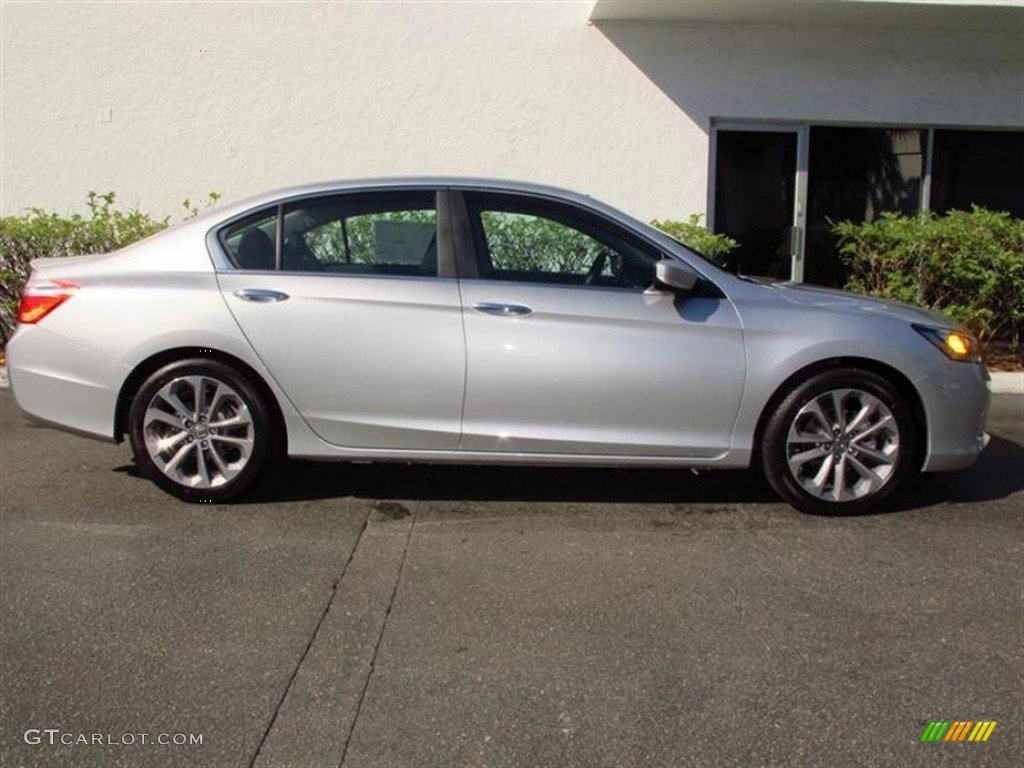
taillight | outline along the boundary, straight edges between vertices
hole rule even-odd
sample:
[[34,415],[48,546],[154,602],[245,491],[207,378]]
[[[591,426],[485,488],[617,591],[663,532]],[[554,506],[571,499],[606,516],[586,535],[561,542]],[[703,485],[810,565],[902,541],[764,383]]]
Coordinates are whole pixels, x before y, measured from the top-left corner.
[[31,285],[26,289],[21,298],[17,319],[18,323],[27,324],[33,324],[38,322],[71,297],[78,291],[79,286],[72,282],[59,280],[52,280]]

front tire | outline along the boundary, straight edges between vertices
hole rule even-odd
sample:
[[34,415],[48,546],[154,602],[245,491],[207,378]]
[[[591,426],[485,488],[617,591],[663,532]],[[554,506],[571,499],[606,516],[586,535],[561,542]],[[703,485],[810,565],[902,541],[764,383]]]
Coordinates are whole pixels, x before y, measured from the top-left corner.
[[133,400],[129,415],[129,437],[136,464],[143,473],[162,489],[183,500],[191,502],[221,502],[242,493],[256,481],[270,456],[273,439],[273,420],[260,392],[243,374],[223,362],[206,359],[190,359],[171,363],[152,374],[139,389]]
[[908,402],[889,381],[874,373],[859,369],[847,368],[822,372],[804,381],[780,403],[767,424],[761,449],[761,463],[766,478],[775,491],[799,510],[813,514],[834,515],[857,514],[869,511],[899,489],[916,467],[917,434]]

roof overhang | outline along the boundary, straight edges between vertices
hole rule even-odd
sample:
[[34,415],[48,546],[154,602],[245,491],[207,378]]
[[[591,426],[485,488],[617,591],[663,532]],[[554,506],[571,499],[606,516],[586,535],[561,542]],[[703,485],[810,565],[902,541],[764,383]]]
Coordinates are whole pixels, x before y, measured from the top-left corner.
[[817,26],[879,28],[1020,34],[1024,31],[1024,0],[817,0],[811,3],[804,0],[596,0],[589,19],[594,22],[627,22],[745,24],[769,24],[791,26]]

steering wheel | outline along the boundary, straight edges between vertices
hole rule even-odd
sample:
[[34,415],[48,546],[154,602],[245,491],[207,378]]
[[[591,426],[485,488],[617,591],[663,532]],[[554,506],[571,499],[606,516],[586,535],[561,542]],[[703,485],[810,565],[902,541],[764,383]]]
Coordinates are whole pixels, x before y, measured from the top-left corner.
[[594,260],[587,273],[584,283],[586,285],[591,285],[604,270],[608,260],[608,253],[602,250]]

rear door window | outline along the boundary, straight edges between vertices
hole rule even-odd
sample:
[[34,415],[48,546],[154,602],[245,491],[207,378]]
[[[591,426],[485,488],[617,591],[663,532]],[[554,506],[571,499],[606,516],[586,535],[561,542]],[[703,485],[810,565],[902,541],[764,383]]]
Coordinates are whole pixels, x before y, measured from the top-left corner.
[[283,220],[282,267],[284,271],[321,271],[335,273],[423,276],[435,276],[437,272],[437,218],[434,192],[427,191],[364,195],[345,195],[299,201],[285,206]]

